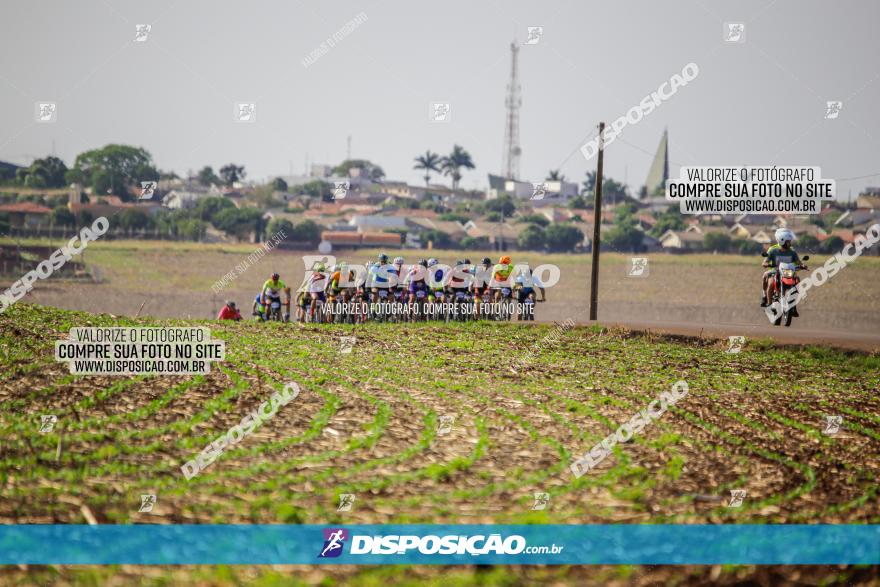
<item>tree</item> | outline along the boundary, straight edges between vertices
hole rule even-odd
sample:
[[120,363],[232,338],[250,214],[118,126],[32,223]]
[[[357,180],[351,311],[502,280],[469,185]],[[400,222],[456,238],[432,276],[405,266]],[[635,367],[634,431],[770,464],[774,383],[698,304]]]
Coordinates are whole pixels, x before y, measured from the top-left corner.
[[288,189],[288,185],[285,180],[279,177],[276,177],[271,184],[274,191],[286,192]]
[[310,220],[305,220],[294,226],[289,240],[300,242],[308,242],[314,244],[320,243],[322,230],[321,226]]
[[76,225],[81,226],[91,225],[94,219],[93,215],[89,211],[85,210],[81,210],[75,214],[76,221]]
[[460,145],[454,145],[453,150],[448,156],[442,158],[440,164],[444,175],[448,175],[452,177],[452,187],[453,191],[457,189],[460,181],[462,177],[460,169],[474,169],[475,167],[470,155]]
[[324,201],[333,201],[333,192],[327,183],[319,179],[316,179],[304,184],[290,188],[290,190],[299,193],[309,195],[310,197],[319,198]]
[[439,154],[427,150],[424,155],[421,155],[415,158],[416,164],[413,168],[416,169],[420,169],[425,171],[425,176],[424,176],[426,187],[429,185],[431,171],[440,173],[441,158]]
[[60,205],[53,208],[50,217],[51,224],[62,226],[73,226],[76,222],[76,218],[69,210],[67,206],[63,205]]
[[437,248],[444,249],[453,248],[454,243],[448,234],[437,230],[428,230],[422,233],[420,240],[424,243],[432,242],[432,248]]
[[546,243],[552,252],[565,252],[573,250],[577,245],[583,241],[584,235],[580,229],[570,224],[562,223],[550,225],[545,231]]
[[205,166],[198,172],[197,179],[200,185],[206,186],[217,185],[221,183],[220,179],[214,172],[212,166]]
[[547,239],[545,231],[542,227],[535,224],[530,224],[526,229],[521,232],[517,238],[517,243],[520,248],[528,250],[540,250],[545,246]]
[[118,225],[127,230],[138,230],[146,228],[152,224],[151,220],[147,214],[140,210],[131,209],[127,209],[118,215]]
[[[602,192],[603,202],[607,202],[613,204],[629,197],[627,190],[627,186],[609,177],[603,177],[602,188]],[[595,192],[596,182],[596,171],[588,171],[586,174],[586,179],[583,183],[584,188],[581,195],[588,196],[593,196]]]
[[732,247],[732,239],[726,232],[709,232],[704,235],[703,241],[704,249],[715,252],[727,252]]
[[589,194],[593,194],[595,190],[596,182],[596,171],[586,171],[586,178],[583,184],[583,188],[582,195]]
[[565,177],[558,168],[557,170],[552,170],[548,171],[548,174],[544,181],[561,181],[559,182],[565,181]]
[[274,235],[280,232],[288,238],[290,238],[294,233],[294,227],[291,221],[285,218],[274,218],[268,223],[267,232],[270,235]]
[[671,206],[658,217],[656,223],[650,231],[651,235],[658,238],[664,234],[668,230],[682,230],[686,227],[683,216],[676,207]]
[[485,217],[486,222],[501,222],[503,218],[502,214],[497,211],[490,211]]
[[502,194],[496,198],[486,201],[484,205],[484,210],[491,212],[497,212],[501,214],[505,217],[511,217],[517,209],[512,197],[508,194]]
[[587,199],[584,197],[579,195],[569,200],[568,207],[572,209],[587,209]]
[[27,187],[42,188],[60,188],[66,185],[66,175],[68,169],[62,160],[54,156],[50,156],[42,159],[35,159],[29,167],[17,170],[16,179],[23,185]]
[[632,209],[626,206],[622,206],[617,211],[614,227],[608,233],[603,240],[603,244],[607,243],[609,247],[619,252],[637,252],[641,249],[644,233],[636,227],[636,221],[632,214]]
[[802,234],[798,239],[797,246],[798,244],[798,249],[802,249],[811,252],[818,252],[819,250],[820,243],[817,237],[809,234]]
[[468,250],[481,249],[485,249],[489,247],[488,237],[480,236],[482,237],[473,237],[467,236],[462,238],[460,244],[462,248]]
[[367,160],[361,159],[347,159],[333,169],[333,174],[341,176],[350,176],[350,170],[354,168],[361,169],[363,175],[374,181],[380,181],[386,176],[381,167]]
[[212,224],[217,228],[240,239],[246,238],[253,233],[259,233],[262,223],[262,212],[253,208],[248,208],[240,209],[232,207],[221,210],[212,218]]
[[451,221],[458,222],[462,224],[466,223],[470,220],[470,216],[464,214],[452,212],[447,212],[439,215],[438,219],[442,221]]
[[178,221],[175,225],[175,234],[185,239],[190,240],[199,241],[205,236],[207,229],[207,223],[194,218],[185,218]]
[[641,249],[644,233],[636,228],[635,223],[629,223],[617,224],[610,230],[604,238],[602,245],[606,244],[615,251],[622,252],[637,252]]
[[825,254],[833,254],[841,250],[845,244],[845,243],[841,237],[835,235],[828,238],[821,242],[819,246],[819,252]]
[[731,247],[736,249],[740,255],[757,255],[763,252],[763,246],[758,242],[748,239],[736,239],[732,241]]
[[66,181],[83,183],[92,187],[94,193],[98,194],[113,193],[125,200],[130,199],[129,186],[135,185],[139,187],[141,181],[158,181],[159,173],[153,164],[151,155],[143,148],[117,144],[110,144],[102,148],[87,151],[78,155],[73,168],[66,175]]
[[517,219],[517,223],[526,223],[535,224],[544,227],[548,226],[550,222],[545,216],[538,214],[528,214]]
[[213,197],[202,198],[198,201],[194,209],[194,214],[202,220],[211,222],[219,212],[226,209],[235,208],[234,202],[224,197],[217,196]]
[[626,185],[609,177],[607,178],[603,178],[602,187],[602,195],[603,201],[609,202],[612,205],[628,198],[628,189]]
[[223,181],[227,186],[231,186],[235,183],[245,178],[246,174],[243,166],[238,166],[233,163],[230,163],[220,168],[219,173]]

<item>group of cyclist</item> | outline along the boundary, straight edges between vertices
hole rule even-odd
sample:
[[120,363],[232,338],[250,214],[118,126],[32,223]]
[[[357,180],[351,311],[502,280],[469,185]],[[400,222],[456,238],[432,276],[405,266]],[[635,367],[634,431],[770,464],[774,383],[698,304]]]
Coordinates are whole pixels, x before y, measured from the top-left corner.
[[[546,301],[545,288],[532,273],[528,263],[512,264],[510,256],[504,254],[495,265],[488,256],[475,266],[468,258],[457,260],[452,267],[443,266],[436,258],[422,259],[408,268],[400,255],[392,260],[383,252],[374,260],[369,260],[364,266],[351,266],[344,262],[328,267],[323,263],[316,263],[292,296],[290,289],[275,272],[263,285],[253,304],[254,316],[262,320],[289,320],[291,301],[295,309],[294,320],[301,322],[358,322],[370,319],[395,320],[455,319],[460,320],[484,318],[534,320],[534,303]],[[287,309],[282,319],[281,308]]]

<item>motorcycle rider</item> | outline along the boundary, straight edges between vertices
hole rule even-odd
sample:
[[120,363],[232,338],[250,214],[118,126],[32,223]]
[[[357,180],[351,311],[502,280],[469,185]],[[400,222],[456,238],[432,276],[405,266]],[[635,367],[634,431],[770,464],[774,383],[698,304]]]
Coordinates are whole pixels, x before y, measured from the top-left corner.
[[761,307],[769,306],[771,277],[775,279],[779,263],[794,263],[801,265],[801,260],[797,252],[792,248],[792,244],[795,239],[794,233],[790,230],[786,228],[778,228],[774,235],[777,244],[770,247],[764,260],[762,266],[769,269],[763,275]]

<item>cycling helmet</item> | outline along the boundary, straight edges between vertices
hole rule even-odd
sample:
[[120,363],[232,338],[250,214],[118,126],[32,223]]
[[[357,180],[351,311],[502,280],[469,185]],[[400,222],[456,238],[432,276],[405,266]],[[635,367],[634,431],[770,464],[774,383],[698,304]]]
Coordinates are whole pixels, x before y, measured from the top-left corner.
[[280,279],[280,275],[276,272],[271,275],[272,282],[273,281],[277,281]]
[[235,308],[236,306],[235,302],[230,300],[228,300],[227,302],[226,300],[226,305],[231,308]]
[[381,253],[378,255],[378,259],[380,263],[387,263],[388,259],[388,258],[387,254],[383,253]]
[[499,263],[502,264],[510,264],[511,262],[511,257],[506,255],[501,257],[500,256]]
[[775,238],[777,242],[781,245],[786,241],[792,242],[795,240],[795,236],[793,232],[786,228],[778,228],[775,233]]
[[394,265],[403,265],[405,261],[404,262],[404,258],[400,256],[397,257],[396,256],[393,262]]
[[337,271],[340,269],[340,265],[336,264],[335,264],[331,266],[330,271],[335,273]]
[[420,259],[417,264],[423,267],[427,267],[428,266],[427,261],[423,260],[425,259]]
[[327,267],[323,264],[325,263],[317,263],[315,267],[315,271],[320,272],[325,272]]
[[469,265],[471,264],[471,260],[469,258],[465,258],[463,262],[465,265]]
[[484,257],[482,260],[482,265],[488,266],[492,264],[491,259],[488,257]]
[[456,266],[457,267],[465,264],[465,261],[461,260],[456,260],[455,264]]
[[440,262],[435,258],[430,258],[427,262],[427,266],[430,267],[431,267],[438,264]]

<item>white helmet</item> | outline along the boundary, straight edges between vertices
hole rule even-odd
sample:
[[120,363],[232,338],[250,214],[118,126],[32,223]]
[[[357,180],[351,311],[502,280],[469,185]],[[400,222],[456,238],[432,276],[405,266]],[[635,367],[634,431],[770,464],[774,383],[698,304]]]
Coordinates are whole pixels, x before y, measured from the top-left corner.
[[404,263],[404,258],[400,256],[397,257],[396,256],[393,262],[394,265],[403,265]]
[[430,258],[427,263],[427,267],[431,267],[438,264],[439,263],[437,259],[435,258]]
[[793,232],[786,228],[778,228],[775,233],[775,238],[777,242],[781,245],[784,241],[788,241],[792,242],[795,240],[795,236]]

